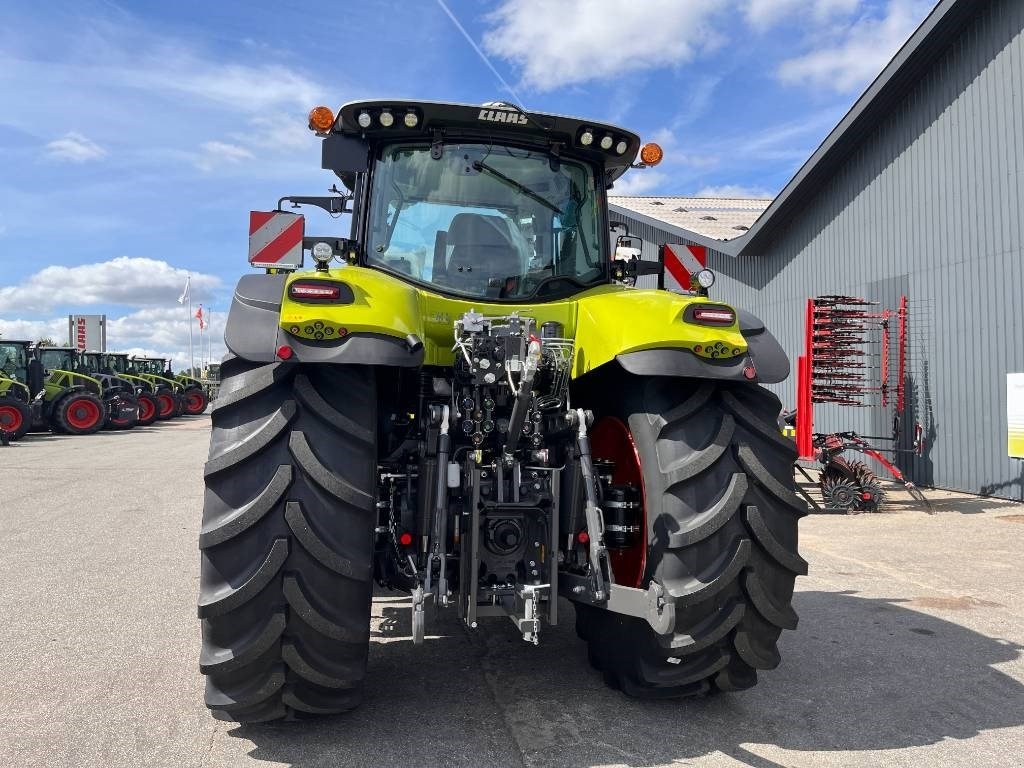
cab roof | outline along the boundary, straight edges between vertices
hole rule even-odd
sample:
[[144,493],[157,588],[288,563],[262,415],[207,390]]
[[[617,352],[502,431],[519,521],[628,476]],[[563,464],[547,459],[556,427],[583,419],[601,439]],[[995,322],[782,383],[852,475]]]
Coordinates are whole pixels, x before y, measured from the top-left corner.
[[[554,146],[554,151],[583,157],[603,165],[609,181],[614,181],[633,164],[640,149],[640,139],[636,134],[620,127],[581,118],[527,111],[505,102],[492,102],[478,105],[392,99],[355,101],[342,105],[331,132],[361,137],[371,141],[422,140],[479,138],[485,141],[499,139],[518,143]],[[391,113],[392,121],[388,127],[381,124],[381,114]],[[359,120],[363,112],[369,117],[369,125],[360,125]],[[610,147],[602,148],[601,143],[606,136],[612,138]],[[589,133],[592,141],[585,145],[580,139]]]

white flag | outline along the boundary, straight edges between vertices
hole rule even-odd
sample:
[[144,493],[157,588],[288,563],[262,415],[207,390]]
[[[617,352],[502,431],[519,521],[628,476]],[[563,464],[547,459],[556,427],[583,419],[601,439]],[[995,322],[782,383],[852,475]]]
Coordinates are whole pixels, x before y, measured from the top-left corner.
[[177,300],[179,304],[183,304],[188,297],[189,293],[190,285],[190,275],[188,275],[186,281],[184,289],[181,295]]

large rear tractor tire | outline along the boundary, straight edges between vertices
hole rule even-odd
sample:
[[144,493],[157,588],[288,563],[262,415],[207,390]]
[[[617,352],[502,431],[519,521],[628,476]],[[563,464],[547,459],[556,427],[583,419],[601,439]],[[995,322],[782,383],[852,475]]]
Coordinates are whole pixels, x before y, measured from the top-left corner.
[[219,719],[256,722],[342,712],[359,705],[369,646],[376,489],[376,388],[373,368],[279,363],[261,365],[230,357],[223,362],[221,387],[212,415],[211,447],[205,470],[206,491],[201,535],[201,583],[198,614],[202,621],[201,672],[207,676],[205,702]]
[[32,424],[33,417],[31,407],[26,403],[14,397],[0,397],[0,430],[7,432],[12,440],[18,440],[28,432]]
[[184,413],[188,415],[200,415],[204,413],[209,403],[209,397],[203,388],[199,387],[192,387],[185,390],[184,397]]
[[[615,458],[615,483],[641,477],[646,523],[646,551],[612,555],[617,579],[634,580],[625,586],[646,587],[653,578],[663,587],[675,613],[674,628],[659,636],[646,621],[586,605],[577,605],[577,633],[587,641],[590,660],[611,686],[637,698],[667,698],[749,688],[757,682],[757,670],[774,668],[781,662],[776,644],[782,630],[796,628],[797,617],[791,606],[795,576],[807,573],[807,565],[797,552],[797,520],[806,514],[806,504],[795,495],[793,477],[794,443],[781,435],[775,421],[781,407],[776,395],[756,385],[662,377],[634,377],[621,373],[622,380],[592,392],[588,402],[597,417],[592,434],[594,458]],[[609,442],[621,434],[621,447]]]
[[106,405],[98,396],[86,391],[73,391],[64,395],[54,404],[52,418],[55,432],[77,435],[92,434],[102,429],[106,422],[108,413]]

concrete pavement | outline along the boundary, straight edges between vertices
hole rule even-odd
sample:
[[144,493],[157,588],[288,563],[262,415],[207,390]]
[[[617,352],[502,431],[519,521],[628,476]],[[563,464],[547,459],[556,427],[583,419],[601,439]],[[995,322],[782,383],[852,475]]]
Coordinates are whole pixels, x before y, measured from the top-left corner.
[[993,766],[1024,765],[1024,600],[1020,587],[1024,549],[1024,506],[951,494],[936,494],[938,514],[928,517],[901,496],[883,514],[850,517],[818,514],[802,521],[803,552],[812,573],[798,582],[799,629],[782,636],[782,665],[748,693],[679,702],[638,703],[604,687],[574,633],[568,605],[563,625],[545,630],[540,647],[523,644],[508,621],[492,620],[471,634],[451,614],[428,620],[428,641],[417,649],[409,641],[408,602],[402,596],[381,594],[375,601],[367,702],[352,714],[318,721],[254,727],[214,721],[202,705],[195,601],[198,589],[198,530],[209,419],[204,417],[86,438],[35,436],[0,453],[0,766],[594,766]]

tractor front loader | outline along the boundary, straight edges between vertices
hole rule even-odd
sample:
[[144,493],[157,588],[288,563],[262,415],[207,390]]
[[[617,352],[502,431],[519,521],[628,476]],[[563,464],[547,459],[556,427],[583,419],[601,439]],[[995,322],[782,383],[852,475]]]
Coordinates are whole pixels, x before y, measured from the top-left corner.
[[11,440],[21,439],[31,428],[36,420],[33,414],[31,393],[28,383],[29,350],[32,342],[0,339],[0,431],[6,432]]
[[[705,295],[714,274],[697,275],[701,291],[682,293],[634,287],[639,276],[663,276],[659,262],[638,259],[641,243],[608,218],[607,189],[631,167],[657,164],[662,150],[620,127],[493,103],[482,106],[394,100],[313,109],[309,124],[322,139],[323,163],[347,188],[327,197],[284,197],[277,210],[250,215],[250,263],[267,271],[240,278],[227,321],[220,389],[213,411],[200,549],[201,672],[206,676],[206,704],[221,718],[250,722],[334,713],[355,707],[373,678],[367,669],[372,583],[410,595],[412,643],[422,643],[434,612],[451,610],[474,631],[509,632],[534,645],[564,616],[558,598],[568,599],[591,662],[611,687],[638,698],[680,697],[748,688],[780,662],[777,638],[798,623],[791,604],[795,577],[808,567],[797,551],[797,522],[807,511],[793,489],[794,446],[775,425],[780,401],[763,386],[786,378],[790,362],[759,319]],[[350,232],[312,238],[284,203],[352,214]],[[299,270],[308,251],[316,268]]]

